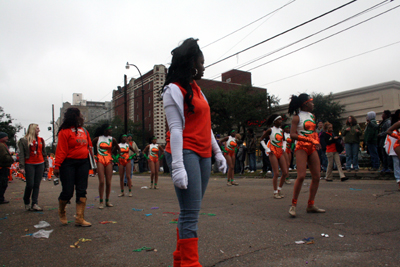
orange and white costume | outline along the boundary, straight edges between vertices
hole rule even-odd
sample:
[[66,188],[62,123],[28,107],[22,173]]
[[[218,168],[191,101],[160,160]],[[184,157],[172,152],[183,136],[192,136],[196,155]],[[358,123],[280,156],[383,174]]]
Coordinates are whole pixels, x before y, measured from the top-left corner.
[[308,154],[306,155],[310,155],[316,150],[315,147],[315,143],[319,143],[318,139],[318,135],[315,130],[316,130],[316,126],[315,119],[314,115],[310,112],[300,111],[298,115],[299,117],[299,122],[297,126],[297,134],[300,136],[308,138],[311,141],[303,141],[299,140],[297,141],[295,151],[299,150],[303,150]]
[[119,160],[119,165],[122,166],[126,166],[129,161],[129,144],[127,143],[120,143],[119,145],[121,154]]
[[385,142],[385,146],[384,146],[386,153],[390,156],[395,156],[397,155],[394,150],[396,148],[400,146],[400,139],[399,132],[398,130],[394,130],[392,135],[387,135]]
[[97,148],[97,153],[98,151],[97,158],[97,163],[100,163],[106,167],[107,166],[113,161],[112,156],[112,144],[113,140],[112,136],[100,136],[98,137]]
[[291,146],[293,141],[290,137],[290,133],[286,133],[285,131],[284,135],[285,139],[285,143],[286,145],[284,147],[285,151],[287,154],[291,153]]
[[225,150],[224,154],[227,155],[231,156],[231,157],[235,155],[235,152],[237,147],[237,143],[236,138],[229,136],[227,142],[226,140]]
[[158,144],[150,144],[149,151],[149,159],[155,163],[158,162],[158,157],[159,151]]
[[55,166],[55,162],[54,158],[53,158],[49,156],[48,159],[49,164],[48,179],[50,180],[53,175],[54,175],[53,172]]
[[281,156],[282,156],[284,151],[283,149],[284,141],[283,130],[274,126],[271,129],[271,131],[267,145],[265,150],[268,157],[270,153],[274,154],[279,160]]

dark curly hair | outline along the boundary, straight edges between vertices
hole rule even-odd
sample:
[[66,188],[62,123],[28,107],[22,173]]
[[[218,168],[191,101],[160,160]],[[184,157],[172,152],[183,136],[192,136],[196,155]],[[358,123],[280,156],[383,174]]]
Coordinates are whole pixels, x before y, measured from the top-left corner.
[[303,93],[298,96],[294,95],[291,96],[291,102],[290,100],[288,111],[289,115],[293,115],[294,114],[298,115],[299,111],[304,103],[305,102],[310,99],[310,96],[308,94],[304,93]]
[[75,127],[75,133],[78,134],[78,128],[83,126],[83,120],[80,115],[82,114],[78,108],[68,108],[65,112],[63,121],[57,133],[57,136],[62,129],[68,129],[72,127]]
[[[351,115],[347,118],[346,123],[347,126],[353,126],[358,124],[356,118],[353,116]],[[349,121],[349,117],[351,118],[351,124]]]
[[110,127],[110,124],[106,123],[104,124],[103,124],[99,127],[97,128],[95,132],[94,137],[98,137],[104,135],[105,130],[109,127]]
[[176,48],[171,52],[172,56],[172,61],[167,74],[165,82],[160,92],[161,94],[163,91],[165,86],[171,83],[177,83],[181,86],[186,90],[186,94],[184,99],[185,103],[188,107],[190,113],[194,113],[194,106],[192,103],[193,96],[193,92],[190,83],[192,79],[193,75],[193,67],[198,58],[203,55],[201,50],[197,43],[198,39],[189,38],[184,41],[181,45]]

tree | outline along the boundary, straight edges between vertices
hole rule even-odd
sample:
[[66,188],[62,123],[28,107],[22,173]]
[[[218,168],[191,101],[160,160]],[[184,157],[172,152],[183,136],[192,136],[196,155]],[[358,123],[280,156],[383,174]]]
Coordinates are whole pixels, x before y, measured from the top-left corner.
[[337,102],[333,101],[333,96],[331,92],[329,95],[324,95],[321,93],[313,93],[311,97],[313,98],[314,106],[314,110],[313,112],[316,117],[316,121],[328,122],[332,123],[334,132],[336,135],[342,128],[341,115],[344,111],[344,105],[341,105]]
[[0,109],[0,131],[8,134],[9,140],[7,144],[8,146],[12,147],[16,150],[17,150],[16,143],[16,133],[20,131],[22,128],[21,124],[12,125],[13,120],[10,114],[5,114],[4,110],[1,106]]
[[256,125],[260,127],[268,116],[273,112],[273,108],[280,102],[275,96],[270,96],[264,91],[256,89],[249,85],[242,85],[239,89],[226,91],[221,89],[204,89],[204,93],[206,96],[210,106],[214,133],[229,133],[231,129],[235,129],[239,132],[246,132],[246,129],[252,125]]

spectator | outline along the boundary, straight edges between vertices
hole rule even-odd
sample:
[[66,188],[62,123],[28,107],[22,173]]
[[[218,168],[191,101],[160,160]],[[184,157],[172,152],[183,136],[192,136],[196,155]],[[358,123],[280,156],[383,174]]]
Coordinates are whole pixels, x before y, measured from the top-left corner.
[[327,168],[328,162],[326,154],[326,144],[324,138],[321,138],[324,132],[324,129],[322,121],[319,121],[318,123],[318,127],[316,130],[317,134],[318,132],[318,137],[321,145],[321,149],[317,150],[321,165],[321,170],[325,172],[326,172]]
[[239,173],[242,174],[244,173],[244,163],[246,156],[246,146],[244,145],[242,140],[240,140],[236,143],[238,144],[237,161],[239,166]]
[[249,170],[252,174],[253,173],[256,171],[256,157],[255,153],[256,151],[257,139],[254,134],[254,132],[252,128],[248,128],[247,131],[246,143],[247,147],[247,153],[249,161]]
[[7,200],[5,200],[4,195],[6,190],[8,186],[8,176],[10,172],[10,168],[14,161],[10,153],[6,144],[8,140],[8,136],[5,132],[0,132],[0,204],[7,204],[10,202]]
[[[44,140],[39,135],[40,130],[37,124],[33,123],[29,125],[28,130],[25,136],[19,140],[18,145],[20,153],[20,173],[25,174],[26,180],[26,186],[24,196],[25,209],[31,211],[42,211],[43,209],[38,206],[38,202],[39,190],[42,177],[44,170],[48,171],[48,164],[47,157]],[[31,199],[32,200],[31,207],[30,204]]]
[[366,118],[367,123],[364,135],[364,142],[370,155],[371,159],[372,168],[369,168],[369,171],[377,171],[379,168],[379,156],[377,150],[377,142],[378,130],[378,126],[375,119],[377,114],[373,111],[369,111]]
[[[265,151],[264,147],[260,144],[260,148],[262,156],[263,163],[262,170],[260,173],[267,172],[271,172],[272,169],[271,166],[269,158],[265,152]],[[269,139],[269,136],[266,136],[263,140],[259,140],[265,142],[265,144],[267,144]],[[263,131],[263,136],[265,133],[265,132],[269,129],[265,128]]]
[[382,114],[382,120],[380,123],[378,127],[378,151],[379,157],[382,163],[382,168],[381,173],[390,173],[391,171],[390,167],[392,166],[391,157],[385,152],[385,148],[386,132],[391,126],[391,113],[389,110],[385,110]]
[[[344,138],[345,143],[346,159],[346,170],[349,171],[353,170],[357,171],[359,170],[358,157],[359,148],[360,140],[360,136],[362,135],[362,131],[356,120],[354,116],[349,116],[347,120],[346,119],[346,124],[342,131],[342,135]],[[350,166],[353,165],[353,168]]]
[[338,142],[340,137],[336,136],[333,132],[333,126],[330,122],[325,122],[324,127],[324,131],[326,132],[322,135],[326,144],[326,155],[328,160],[328,164],[326,176],[326,180],[327,182],[331,182],[333,181],[332,176],[333,165],[334,160],[336,163],[340,178],[342,182],[348,179],[349,178],[346,178],[343,172],[340,160],[339,153],[340,151],[337,150],[336,145]]
[[398,189],[400,192],[400,167],[399,162],[400,148],[399,150],[400,144],[399,136],[400,130],[399,131],[400,124],[399,126],[400,114],[400,109],[399,109],[392,115],[391,122],[391,127],[388,129],[385,147],[386,151],[391,157],[393,161],[393,166],[394,174],[396,181],[398,184]]

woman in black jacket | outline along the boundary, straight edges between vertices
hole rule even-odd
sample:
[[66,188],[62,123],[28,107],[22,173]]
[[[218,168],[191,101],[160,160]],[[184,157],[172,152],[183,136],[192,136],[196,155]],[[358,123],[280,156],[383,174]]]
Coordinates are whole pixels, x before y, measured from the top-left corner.
[[321,137],[321,139],[323,138],[326,144],[326,154],[328,161],[328,163],[326,175],[326,181],[328,182],[332,182],[332,180],[333,161],[335,161],[338,169],[339,175],[341,179],[342,182],[349,179],[345,177],[341,164],[339,154],[337,150],[336,146],[340,141],[339,137],[334,135],[333,131],[333,127],[331,123],[327,122],[325,122],[324,127],[324,132]]

